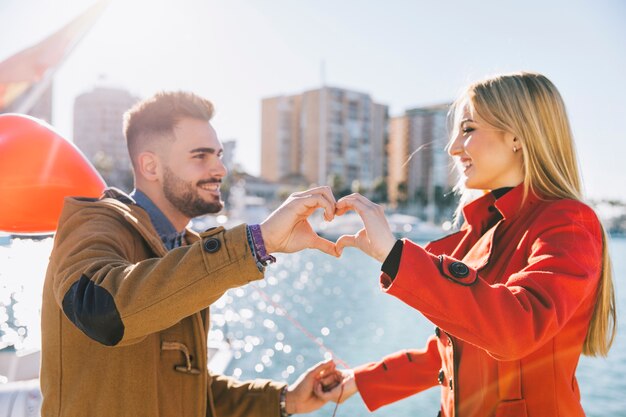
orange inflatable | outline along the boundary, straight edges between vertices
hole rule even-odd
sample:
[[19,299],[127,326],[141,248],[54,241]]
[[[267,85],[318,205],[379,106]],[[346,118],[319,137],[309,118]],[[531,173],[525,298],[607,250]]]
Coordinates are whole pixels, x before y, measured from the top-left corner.
[[55,232],[65,196],[99,197],[105,187],[105,182],[81,152],[75,146],[60,135],[47,123],[29,116],[18,114],[1,114],[0,119],[0,231],[16,234],[35,234]]

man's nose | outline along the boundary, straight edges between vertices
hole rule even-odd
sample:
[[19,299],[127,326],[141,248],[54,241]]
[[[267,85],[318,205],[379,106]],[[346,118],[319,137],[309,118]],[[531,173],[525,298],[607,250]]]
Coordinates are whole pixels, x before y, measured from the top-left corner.
[[215,165],[212,170],[212,175],[214,176],[221,177],[219,178],[226,176],[226,175],[228,171],[222,159],[218,159],[216,164]]

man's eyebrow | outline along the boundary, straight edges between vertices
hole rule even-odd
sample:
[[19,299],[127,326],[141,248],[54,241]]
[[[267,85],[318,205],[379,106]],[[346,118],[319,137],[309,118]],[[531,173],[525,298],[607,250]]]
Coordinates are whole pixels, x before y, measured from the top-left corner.
[[190,149],[190,153],[204,153],[215,154],[215,153],[219,154],[223,153],[223,149],[216,150],[215,148],[205,147],[201,147],[199,148],[195,148],[191,150]]

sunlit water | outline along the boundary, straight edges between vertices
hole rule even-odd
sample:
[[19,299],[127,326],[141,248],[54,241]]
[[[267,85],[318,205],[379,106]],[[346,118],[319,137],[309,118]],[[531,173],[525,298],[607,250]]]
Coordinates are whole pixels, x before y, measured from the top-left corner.
[[[279,255],[279,263],[269,268],[264,280],[229,292],[212,307],[214,326],[212,338],[226,337],[231,343],[235,357],[225,373],[242,379],[255,378],[268,378],[292,382],[305,370],[329,354],[319,343],[334,353],[335,358],[353,366],[378,359],[399,349],[422,347],[434,326],[414,310],[378,289],[379,264],[355,250],[346,250],[341,260],[313,251],[290,255]],[[51,243],[49,239],[44,241],[14,240],[10,247],[0,246],[0,345],[12,342],[25,349],[39,347],[39,311],[42,283]],[[626,336],[619,331],[608,359],[582,358],[577,374],[582,393],[583,405],[589,417],[612,416],[626,416]],[[339,407],[337,416],[433,416],[437,414],[439,394],[437,387],[369,414],[358,395]],[[626,239],[612,239],[611,248],[614,265],[619,319],[623,320],[626,306]],[[331,404],[310,416],[331,416],[333,409]]]

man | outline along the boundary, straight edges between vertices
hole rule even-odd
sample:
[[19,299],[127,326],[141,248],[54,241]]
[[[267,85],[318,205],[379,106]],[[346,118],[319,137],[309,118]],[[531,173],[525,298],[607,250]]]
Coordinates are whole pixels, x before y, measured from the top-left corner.
[[100,200],[68,198],[61,216],[45,281],[42,311],[42,354],[41,385],[43,396],[42,416],[99,416],[278,416],[313,411],[325,403],[314,395],[314,386],[322,375],[335,370],[332,362],[321,363],[303,374],[293,386],[266,380],[240,382],[226,376],[212,375],[207,371],[207,337],[209,326],[209,306],[227,290],[262,278],[264,267],[275,259],[270,254],[274,252],[292,252],[313,247],[335,256],[334,244],[317,236],[305,219],[318,208],[323,208],[328,221],[333,218],[335,200],[327,186],[294,194],[260,225],[242,225],[229,230],[214,228],[198,235],[186,227],[192,217],[221,210],[220,183],[227,172],[221,160],[222,147],[210,122],[214,108],[209,101],[190,93],[165,92],[139,103],[125,114],[124,129],[135,177],[135,191],[129,196],[115,189],[107,189]]

